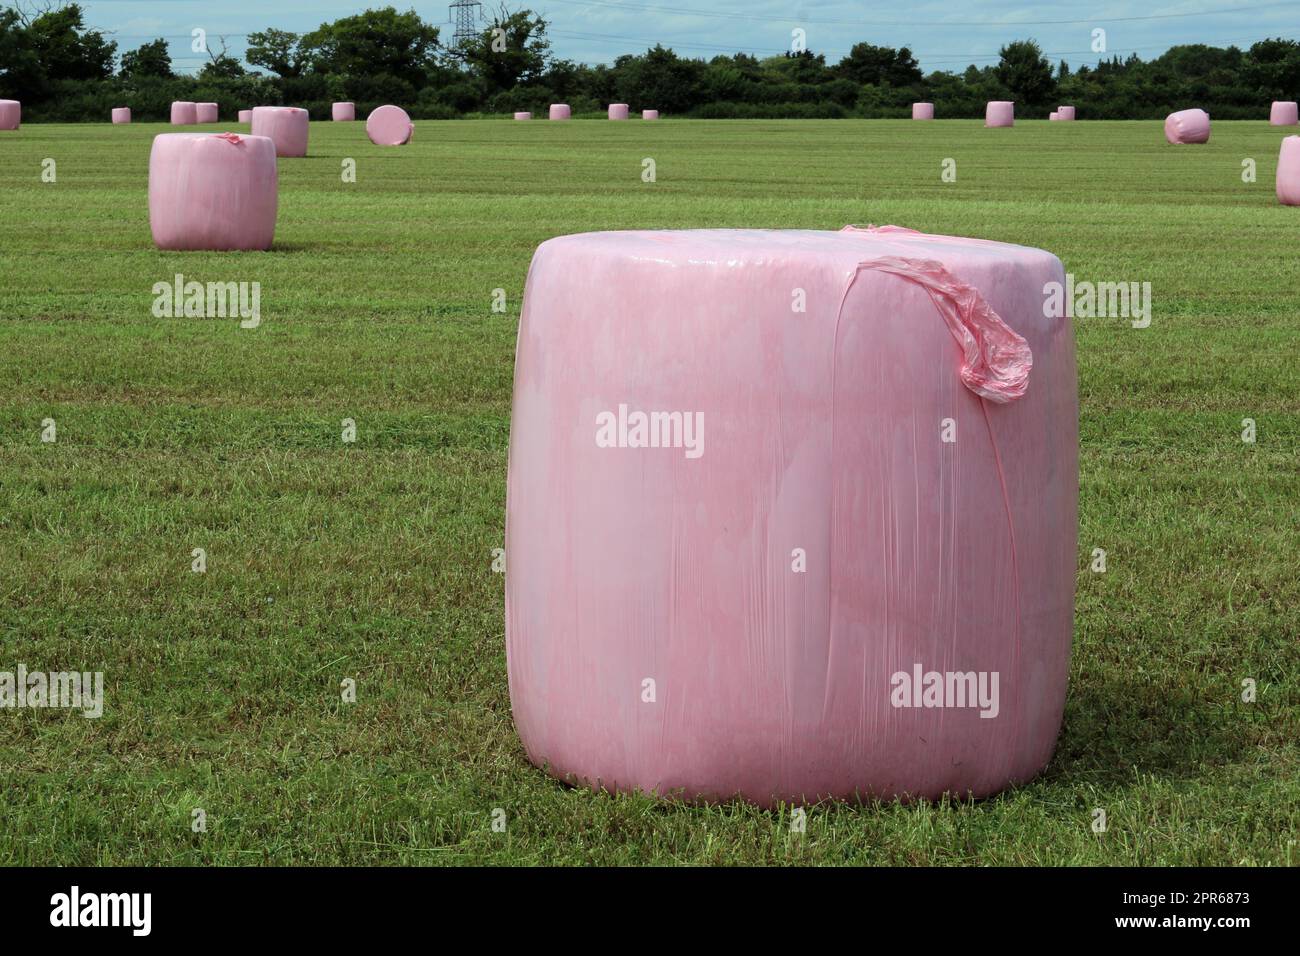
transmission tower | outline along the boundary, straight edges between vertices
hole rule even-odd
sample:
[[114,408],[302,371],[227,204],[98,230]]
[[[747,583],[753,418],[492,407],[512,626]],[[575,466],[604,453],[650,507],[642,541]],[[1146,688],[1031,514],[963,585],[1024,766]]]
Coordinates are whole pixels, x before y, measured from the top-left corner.
[[477,0],[454,0],[449,9],[449,15],[451,20],[455,25],[453,37],[453,46],[458,47],[464,43],[476,39],[478,35],[477,26],[481,17],[481,2]]

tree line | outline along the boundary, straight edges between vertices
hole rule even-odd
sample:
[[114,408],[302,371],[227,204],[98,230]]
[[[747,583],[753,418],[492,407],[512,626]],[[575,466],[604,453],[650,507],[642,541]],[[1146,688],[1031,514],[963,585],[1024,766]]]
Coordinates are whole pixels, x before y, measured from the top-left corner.
[[81,6],[72,3],[33,10],[20,6],[0,7],[0,97],[22,100],[25,121],[104,121],[113,106],[131,106],[138,121],[166,120],[172,100],[217,101],[224,116],[250,106],[283,104],[305,107],[317,118],[328,116],[331,101],[354,100],[362,114],[383,102],[401,105],[416,118],[441,119],[545,110],[551,102],[568,102],[576,115],[603,110],[610,101],[700,118],[779,118],[906,117],[913,101],[932,101],[940,118],[981,118],[987,100],[1015,99],[1020,117],[1042,116],[1061,102],[1075,105],[1084,119],[1162,119],[1169,111],[1196,106],[1221,119],[1265,117],[1271,100],[1300,100],[1300,42],[1284,39],[1262,40],[1245,49],[1194,44],[1172,47],[1155,59],[1110,57],[1092,67],[1050,62],[1032,38],[1003,45],[996,65],[923,73],[910,50],[859,42],[837,63],[810,49],[761,58],[744,53],[705,59],[685,57],[662,45],[595,66],[554,56],[545,19],[530,9],[497,8],[476,37],[453,45],[415,12],[386,7],[344,17],[302,34],[272,28],[249,34],[243,59],[230,55],[221,37],[208,38],[199,48],[206,61],[194,75],[178,75],[164,37],[121,52],[110,36],[86,27]]

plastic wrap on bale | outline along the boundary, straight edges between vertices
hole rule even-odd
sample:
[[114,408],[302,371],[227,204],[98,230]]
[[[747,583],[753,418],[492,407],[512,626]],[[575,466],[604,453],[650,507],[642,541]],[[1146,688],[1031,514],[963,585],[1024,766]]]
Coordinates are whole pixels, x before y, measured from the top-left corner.
[[385,105],[377,108],[368,116],[365,129],[368,137],[375,145],[388,146],[398,146],[408,144],[413,136],[414,126],[408,114],[402,109],[394,105]]
[[513,115],[514,120],[519,121],[531,120],[532,116],[531,112],[523,111],[516,111]]
[[331,120],[337,122],[348,122],[355,121],[356,117],[355,106],[354,102],[334,102],[331,107]]
[[197,106],[194,102],[186,101],[173,101],[170,108],[170,125],[196,125],[198,121]]
[[246,109],[244,110],[239,110],[237,114],[237,121],[242,124],[250,124],[252,117],[252,109]]
[[119,107],[111,109],[111,122],[114,124],[130,124],[132,119],[131,109],[127,107]]
[[613,120],[625,120],[629,119],[629,104],[617,103],[608,105],[608,119]]
[[934,105],[930,103],[917,102],[912,104],[912,120],[934,120]]
[[309,115],[306,109],[276,106],[262,106],[253,108],[251,118],[251,133],[255,136],[263,136],[272,140],[275,145],[277,156],[287,158],[301,158],[307,155],[309,135]]
[[658,110],[651,109],[642,111],[642,120],[659,120],[660,115]]
[[1014,125],[1014,101],[989,101],[986,106],[986,112],[985,127],[1010,127]]
[[1281,145],[1276,175],[1276,194],[1280,203],[1291,206],[1300,205],[1300,136],[1289,136],[1284,138]]
[[1300,123],[1300,107],[1295,101],[1276,101],[1271,104],[1270,115],[1270,125],[1279,126],[1293,126]]
[[[1046,293],[1065,276],[1059,259],[1038,249],[882,227],[835,232],[734,230],[596,233],[555,238],[539,246],[529,271],[518,338],[510,442],[506,536],[506,629],[509,682],[515,724],[531,761],[562,779],[601,788],[701,799],[740,796],[761,805],[822,798],[984,796],[1035,776],[1051,757],[1063,712],[1072,632],[1077,523],[1077,400],[1072,329]],[[927,706],[934,673],[952,698]],[[989,692],[978,706],[967,675]]]
[[278,196],[276,146],[270,138],[229,133],[177,133],[155,136],[150,156],[148,189],[150,225],[154,242],[162,250],[269,250],[274,236]]
[[1058,107],[1057,113],[1059,121],[1074,121],[1076,118],[1076,107],[1068,105],[1063,105]]
[[1209,142],[1211,127],[1209,114],[1200,109],[1189,109],[1170,114],[1166,119],[1164,125],[1165,137],[1170,144],[1200,144]]
[[548,116],[550,120],[568,120],[571,116],[571,109],[569,105],[565,104],[550,104]]
[[195,104],[197,122],[201,124],[214,123],[219,122],[219,104],[212,102],[200,102]]

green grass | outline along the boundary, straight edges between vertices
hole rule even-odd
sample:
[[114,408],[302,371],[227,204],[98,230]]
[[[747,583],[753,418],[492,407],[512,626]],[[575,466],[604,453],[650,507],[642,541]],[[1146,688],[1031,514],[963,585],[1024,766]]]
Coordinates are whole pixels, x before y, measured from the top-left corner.
[[[1272,184],[1281,132],[1262,123],[1217,123],[1208,146],[1166,147],[1158,123],[1022,123],[1012,130],[985,130],[976,122],[468,122],[421,122],[409,148],[372,148],[358,124],[313,124],[310,158],[282,161],[277,248],[268,254],[160,253],[150,243],[145,192],[152,125],[29,126],[0,136],[0,668],[104,670],[108,687],[102,720],[58,711],[0,711],[0,862],[78,864],[821,863],[1300,864],[1300,527],[1300,210],[1277,205]],[[502,537],[513,352],[522,285],[533,248],[549,236],[597,229],[740,226],[827,228],[873,221],[1051,249],[1079,279],[1151,281],[1155,319],[1145,331],[1113,318],[1077,322],[1081,431],[1080,569],[1070,691],[1056,757],[1038,780],[991,800],[933,805],[816,806],[803,835],[790,834],[788,816],[735,804],[693,808],[564,788],[527,763],[511,722],[504,662],[502,578],[490,566]],[[252,332],[227,319],[155,319],[152,286],[179,271],[191,279],[261,282],[263,326]],[[1087,571],[1093,547],[1108,550],[1107,574]],[[189,572],[194,547],[207,549],[208,573]],[[1259,423],[1254,446],[1238,439],[1243,417]],[[357,679],[358,703],[340,701],[342,678]],[[340,182],[342,158],[357,159],[357,183]],[[1106,808],[1109,831],[1091,832],[1092,808]],[[343,418],[358,422],[356,444],[339,441]],[[1239,700],[1245,677],[1258,680],[1258,702]],[[941,183],[940,162],[957,160],[958,182]],[[509,314],[490,311],[496,287],[508,292]],[[641,182],[642,158],[656,159],[658,182]],[[57,420],[58,442],[39,441],[44,418]],[[1241,182],[1242,159],[1257,160],[1258,182]],[[194,807],[206,809],[207,833],[190,832]],[[40,182],[44,158],[57,160],[57,183]],[[507,832],[491,831],[494,807],[508,812]]]

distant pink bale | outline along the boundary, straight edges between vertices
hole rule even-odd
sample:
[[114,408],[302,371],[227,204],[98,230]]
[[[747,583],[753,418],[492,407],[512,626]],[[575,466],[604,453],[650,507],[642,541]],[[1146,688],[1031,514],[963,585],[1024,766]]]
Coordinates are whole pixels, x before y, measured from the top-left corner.
[[351,102],[337,102],[332,104],[332,121],[341,122],[355,121],[356,117],[355,104]]
[[1010,127],[1014,125],[1014,101],[989,101],[986,107],[985,127]]
[[1058,111],[1052,111],[1049,115],[1049,121],[1059,121],[1061,118]]
[[531,120],[532,116],[531,112],[526,112],[522,111],[514,113],[514,120],[518,121]]
[[131,112],[130,108],[124,107],[120,107],[111,109],[111,120],[113,124],[127,124],[131,123]]
[[1057,111],[1059,120],[1064,121],[1074,121],[1076,118],[1076,108],[1073,106],[1064,105],[1058,107]]
[[629,117],[629,108],[628,104],[615,103],[617,104],[610,104],[608,108],[608,118],[611,120],[627,120]]
[[642,116],[643,120],[657,120],[660,118],[658,110],[642,110]]
[[0,130],[19,130],[21,115],[21,105],[19,101],[14,100],[0,99]]
[[408,114],[402,108],[392,105],[385,105],[377,108],[368,117],[366,123],[366,132],[373,144],[384,146],[396,146],[408,144],[413,135],[413,124]]
[[170,124],[175,125],[194,125],[198,123],[196,103],[188,101],[175,101],[171,103],[170,116]]
[[1210,134],[1210,116],[1202,109],[1189,109],[1170,114],[1166,119],[1164,128],[1167,141],[1172,144],[1196,144],[1209,142]]
[[918,102],[912,104],[912,120],[934,120],[934,105],[931,103]]
[[219,106],[217,103],[205,102],[196,104],[197,123],[214,123],[219,121]]
[[216,251],[269,249],[273,241],[277,207],[277,174],[276,145],[270,138],[229,133],[174,133],[155,136],[149,162],[149,214],[153,240],[159,249]]
[[1280,203],[1291,206],[1300,205],[1300,136],[1293,135],[1283,139],[1280,152],[1276,176],[1276,194]]
[[251,125],[251,135],[268,137],[275,143],[277,157],[303,157],[307,155],[309,128],[309,116],[307,110],[298,107],[256,107],[252,110]]
[[252,115],[252,109],[238,110],[237,121],[240,123],[251,123]]
[[569,105],[565,104],[551,104],[549,108],[549,120],[568,120],[571,116],[571,109]]
[[1270,115],[1270,125],[1281,126],[1290,126],[1300,124],[1300,108],[1296,102],[1286,101],[1276,101],[1272,103]]

